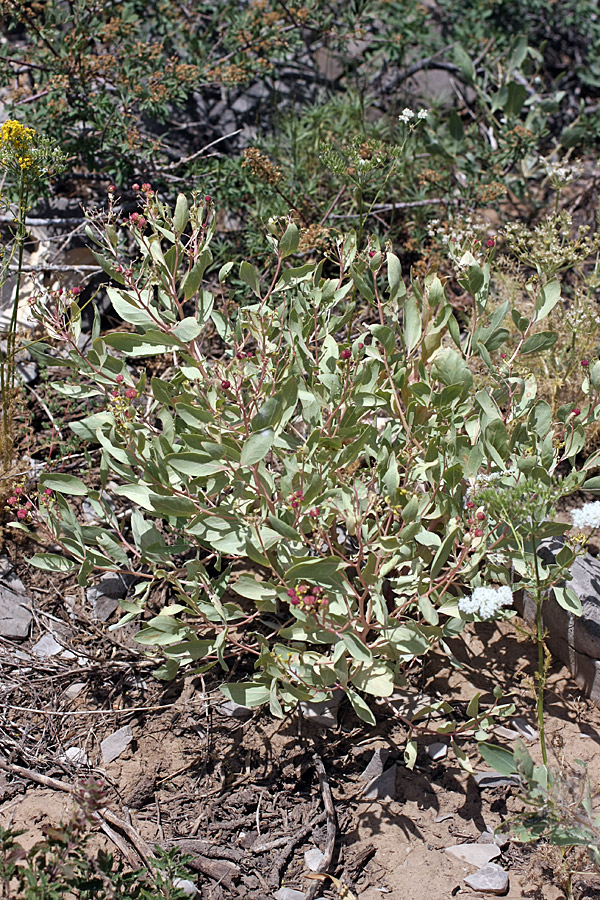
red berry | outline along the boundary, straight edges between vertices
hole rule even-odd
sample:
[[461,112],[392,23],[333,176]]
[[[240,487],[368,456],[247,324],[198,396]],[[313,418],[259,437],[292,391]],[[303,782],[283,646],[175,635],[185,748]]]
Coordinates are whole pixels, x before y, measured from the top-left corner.
[[580,408],[577,407],[573,409],[573,415],[577,416],[579,415],[581,411]]
[[345,349],[341,351],[340,356],[342,359],[346,360],[350,358],[352,354],[350,349]]
[[489,238],[486,243],[489,248],[490,246],[490,248],[495,246],[495,239],[493,238]]
[[479,537],[483,536],[484,531],[480,528],[476,529],[475,528],[474,535],[475,537]]
[[221,382],[221,386],[222,390],[227,390],[231,387],[231,383],[227,380],[222,380]]
[[299,599],[295,594],[293,598],[292,596],[290,599],[290,603],[291,605],[295,606],[299,605],[300,601]]
[[588,367],[589,365],[589,361],[586,359],[582,359],[581,362],[581,366],[584,367]]
[[481,521],[485,520],[486,516],[484,512],[480,511],[476,514],[476,518],[480,521]]
[[501,353],[501,358],[504,359],[502,360],[507,359],[507,354],[505,353]]
[[372,258],[376,255],[376,251],[372,250],[371,249],[368,253],[369,257]]
[[470,500],[466,502],[466,508],[471,509],[475,507],[475,503],[472,501]]
[[204,199],[205,203],[209,204],[212,203],[212,200],[211,196],[208,195],[204,197]]
[[289,598],[297,597],[296,596],[296,592],[294,589],[290,588],[289,590],[288,588],[286,592]]
[[118,374],[116,377],[116,381],[117,383],[121,383],[124,381],[124,377],[123,374]]
[[299,505],[297,501],[292,499],[291,504],[292,509],[297,509]]
[[71,289],[71,293],[74,295],[78,295],[82,292],[82,288],[80,287],[75,287]]

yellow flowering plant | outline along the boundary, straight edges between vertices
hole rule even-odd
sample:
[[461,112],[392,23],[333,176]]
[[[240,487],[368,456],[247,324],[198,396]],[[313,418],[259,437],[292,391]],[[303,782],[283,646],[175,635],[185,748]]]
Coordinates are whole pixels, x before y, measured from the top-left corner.
[[[6,187],[8,195],[6,202],[9,209],[14,209],[14,222],[16,226],[9,252],[4,254],[1,261],[0,284],[5,282],[9,274],[16,273],[16,282],[13,295],[11,314],[6,337],[6,349],[0,358],[0,391],[2,402],[2,424],[0,434],[0,458],[5,469],[10,466],[13,446],[12,415],[16,384],[16,368],[17,320],[22,278],[24,246],[26,235],[26,216],[32,194],[46,180],[64,169],[65,157],[48,139],[39,134],[32,128],[10,118],[0,126],[0,169],[4,171],[3,183]],[[14,204],[10,202],[11,192],[15,198]]]

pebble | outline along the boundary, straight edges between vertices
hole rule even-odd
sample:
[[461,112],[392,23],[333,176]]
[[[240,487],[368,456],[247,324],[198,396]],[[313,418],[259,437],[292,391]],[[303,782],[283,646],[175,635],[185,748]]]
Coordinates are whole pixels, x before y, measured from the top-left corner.
[[484,866],[492,860],[500,855],[500,849],[494,844],[465,843],[463,844],[458,844],[445,848],[445,852],[453,856],[478,868]]
[[396,780],[397,766],[394,764],[380,775],[372,779],[363,789],[363,796],[367,799],[395,799],[397,794],[396,787]]
[[434,742],[427,747],[427,752],[429,756],[433,761],[437,761],[443,759],[447,756],[448,751],[448,747],[445,743],[439,742]]
[[227,700],[217,706],[217,711],[222,715],[242,720],[246,720],[252,718],[253,712],[251,708],[243,706],[231,700]]
[[464,880],[467,885],[473,889],[481,892],[496,895],[502,895],[508,892],[509,880],[507,873],[497,864],[490,862],[484,866],[477,872],[471,875],[467,876]]
[[518,733],[522,737],[529,740],[538,740],[538,731],[531,726],[523,717],[514,717],[511,721],[511,725]]
[[132,728],[128,725],[122,727],[102,741],[100,745],[103,761],[106,764],[110,763],[123,753],[133,739]]
[[322,871],[322,867],[325,860],[324,855],[321,850],[315,847],[310,849],[305,852],[304,857],[305,863],[308,869],[309,869],[313,872],[317,872]]
[[188,879],[178,878],[173,878],[173,886],[177,888],[185,893],[185,895],[192,898],[197,896],[199,892],[196,886],[193,882]]
[[49,658],[56,655],[60,655],[69,658],[75,658],[75,654],[67,650],[50,634],[45,634],[32,646],[31,651],[41,658]]
[[59,757],[60,761],[70,763],[74,765],[90,765],[89,757],[83,748],[72,746],[65,751],[65,754]]
[[386,748],[379,748],[374,751],[368,764],[358,777],[362,781],[368,781],[382,774],[386,760],[389,756],[389,750]]
[[306,895],[304,892],[284,887],[275,892],[272,896],[277,900],[306,900]]
[[506,786],[521,786],[521,780],[519,776],[505,776],[500,773],[493,771],[475,773],[475,779],[476,783],[480,790]]

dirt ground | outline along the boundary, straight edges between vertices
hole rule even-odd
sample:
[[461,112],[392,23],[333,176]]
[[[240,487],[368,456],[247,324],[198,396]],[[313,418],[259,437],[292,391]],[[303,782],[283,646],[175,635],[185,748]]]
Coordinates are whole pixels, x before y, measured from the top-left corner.
[[[488,828],[498,828],[521,808],[517,788],[506,786],[480,791],[473,777],[459,767],[450,748],[445,758],[433,761],[426,746],[439,739],[432,733],[419,738],[419,755],[413,772],[403,766],[404,727],[383,704],[373,729],[358,720],[348,704],[342,703],[335,728],[319,728],[295,713],[282,721],[259,709],[243,720],[226,714],[213,672],[164,684],[152,678],[153,664],[131,640],[131,632],[95,625],[79,604],[68,580],[55,575],[34,585],[24,569],[36,611],[36,627],[31,641],[18,644],[1,640],[0,763],[0,824],[28,829],[23,841],[28,847],[40,837],[42,826],[68,818],[73,803],[66,790],[88,773],[100,774],[108,784],[110,810],[151,845],[176,846],[194,855],[195,876],[202,900],[267,900],[282,886],[331,898],[340,896],[332,883],[310,880],[303,853],[314,848],[325,849],[333,827],[326,808],[324,782],[332,788],[335,842],[330,873],[341,879],[359,900],[442,900],[463,894],[478,897],[462,880],[477,869],[450,856],[444,848],[474,841]],[[450,668],[444,659],[432,657],[421,680],[430,697],[449,696],[458,709],[480,690],[482,708],[493,700],[489,689],[498,683],[528,724],[535,726],[532,686],[536,649],[510,623],[474,625],[453,648],[463,668]],[[583,696],[565,669],[553,664],[546,693],[547,727],[553,767],[566,771],[576,758],[586,763],[594,792],[600,784],[600,711]],[[574,900],[600,899],[600,880],[580,853],[562,858],[557,848],[508,842],[497,860],[510,876],[509,898],[566,899],[566,871],[571,869]],[[361,773],[377,749],[389,750],[384,769],[397,764],[393,798],[365,799]],[[34,661],[27,651],[41,633],[71,626],[71,647],[80,660],[58,656]],[[116,760],[103,765],[99,742],[124,725],[130,725],[134,739]],[[73,766],[60,758],[72,746],[84,749],[90,765]],[[473,742],[462,744],[477,771],[484,770]],[[537,741],[527,741],[531,754],[539,760]],[[91,848],[107,841],[100,835]],[[40,775],[54,786],[39,784]],[[319,780],[317,759],[325,775]]]

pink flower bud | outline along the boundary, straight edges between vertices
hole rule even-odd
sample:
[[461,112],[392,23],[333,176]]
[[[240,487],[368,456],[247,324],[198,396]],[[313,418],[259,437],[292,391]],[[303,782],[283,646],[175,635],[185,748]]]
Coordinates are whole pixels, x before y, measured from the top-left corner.
[[352,354],[350,349],[345,349],[341,351],[340,356],[342,359],[346,360],[350,358]]
[[489,238],[486,243],[487,247],[491,248],[495,246],[495,238]]
[[118,374],[116,377],[116,382],[120,384],[121,383],[124,381],[124,377],[123,374]]
[[131,187],[132,187],[133,190],[137,191],[140,189],[140,185],[136,182],[137,183],[133,183]]
[[14,494],[17,495],[17,496],[22,494],[23,492],[23,488],[20,486],[18,486],[14,488]]
[[577,407],[573,409],[573,415],[577,416],[579,415],[581,411],[580,408]]
[[586,359],[582,359],[581,362],[581,366],[584,367],[588,367],[589,365],[589,361]]
[[129,399],[133,399],[137,397],[138,396],[137,392],[134,388],[130,388],[125,391],[125,397]]
[[80,294],[81,293],[83,289],[80,287],[75,287],[71,289],[71,293],[76,296]]
[[204,202],[208,204],[212,204],[212,200],[211,196],[208,195],[204,197]]
[[8,498],[7,503],[12,506],[17,505],[18,501],[18,499],[16,496],[12,496]]
[[22,509],[17,510],[16,515],[19,520],[23,520],[28,518],[28,512],[24,509],[20,508]]

